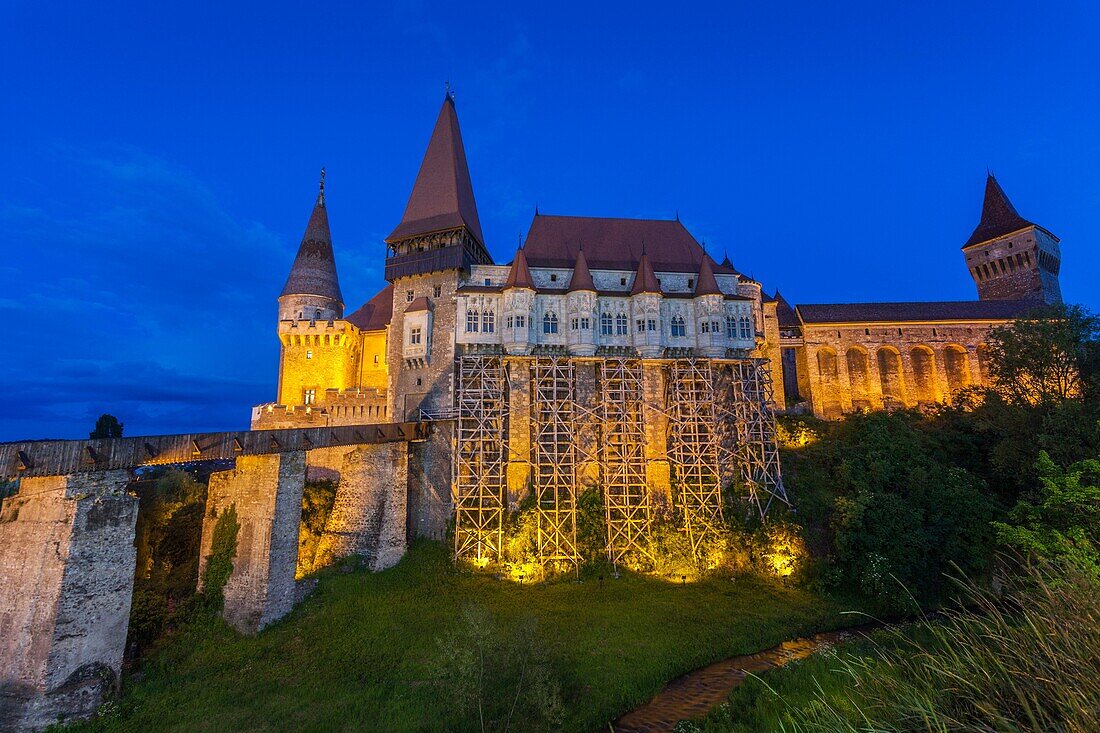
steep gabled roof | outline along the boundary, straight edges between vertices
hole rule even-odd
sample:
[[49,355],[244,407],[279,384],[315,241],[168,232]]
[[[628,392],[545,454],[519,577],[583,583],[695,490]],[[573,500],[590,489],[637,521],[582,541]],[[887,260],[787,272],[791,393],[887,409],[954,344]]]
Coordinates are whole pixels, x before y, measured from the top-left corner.
[[774,298],[777,303],[776,311],[778,323],[780,327],[796,327],[801,326],[801,320],[796,312],[782,294],[777,290]]
[[1033,225],[1033,223],[1020,216],[991,172],[987,178],[980,222],[962,248],[964,248],[1008,234]]
[[649,260],[647,252],[643,251],[640,255],[638,262],[636,274],[630,294],[631,296],[646,293],[661,293],[661,288]]
[[393,296],[394,286],[389,284],[352,314],[346,317],[347,321],[362,331],[375,331],[385,329],[389,324],[392,318]]
[[657,271],[698,273],[704,250],[679,220],[671,220],[554,216],[536,213],[526,238],[524,247],[531,267],[560,268],[572,267],[583,242],[588,266],[593,269],[631,271],[637,268],[643,249],[648,253],[652,267]]
[[464,226],[479,243],[484,243],[453,98],[448,94],[445,98],[400,224],[385,240],[389,242]]
[[279,297],[290,295],[313,295],[328,298],[343,304],[343,300],[339,285],[324,197],[323,180],[322,176],[320,190],[288,278]]
[[523,248],[519,248],[509,270],[509,274],[504,284],[503,288],[526,288],[534,290],[535,285],[529,269],[526,257]]
[[596,292],[596,288],[587,264],[587,261],[583,249],[579,249],[577,257],[568,287],[569,292],[579,291],[583,290]]
[[406,308],[404,312],[405,314],[426,311],[431,311],[432,309],[431,303],[426,296],[418,296]]
[[712,260],[708,255],[704,254],[698,275],[695,292],[695,296],[710,295],[722,295],[722,291],[719,288],[714,273]]

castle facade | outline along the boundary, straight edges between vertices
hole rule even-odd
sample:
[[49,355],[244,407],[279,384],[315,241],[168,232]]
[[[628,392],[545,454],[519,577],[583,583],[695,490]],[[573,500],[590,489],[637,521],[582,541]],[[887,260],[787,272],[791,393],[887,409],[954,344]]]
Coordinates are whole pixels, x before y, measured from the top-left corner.
[[[489,483],[472,489],[482,504],[488,495],[501,511],[528,491],[557,492],[575,479],[606,486],[610,474],[626,493],[647,493],[656,503],[680,481],[690,459],[721,464],[721,438],[701,437],[701,447],[685,447],[680,432],[695,430],[684,414],[703,409],[694,419],[720,423],[724,409],[731,415],[727,432],[747,436],[745,397],[777,408],[801,408],[830,419],[851,411],[950,402],[956,390],[988,380],[984,346],[990,330],[1041,304],[1059,302],[1059,239],[1018,214],[996,180],[989,175],[979,225],[961,247],[964,260],[979,289],[977,301],[791,305],[778,291],[772,297],[728,260],[714,261],[680,221],[535,215],[524,242],[508,264],[495,264],[483,238],[453,98],[445,98],[403,216],[386,241],[385,288],[356,310],[348,312],[339,284],[322,185],[279,303],[278,332],[281,344],[277,401],[252,408],[253,429],[435,419],[440,427],[420,462],[426,492],[409,511],[430,535],[455,510],[462,519],[462,481]],[[782,497],[781,482],[765,437],[756,468],[768,499]],[[463,414],[497,442],[497,455],[463,432]],[[563,557],[569,555],[566,527],[555,540]],[[482,535],[493,522],[477,516]],[[691,458],[696,448],[717,454]]]

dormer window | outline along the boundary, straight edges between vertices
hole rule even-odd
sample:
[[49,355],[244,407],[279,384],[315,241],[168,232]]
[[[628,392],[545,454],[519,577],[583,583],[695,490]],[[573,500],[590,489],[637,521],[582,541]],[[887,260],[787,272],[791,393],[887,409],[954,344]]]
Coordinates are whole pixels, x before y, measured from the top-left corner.
[[622,286],[626,286],[627,282],[627,278],[625,277],[621,277],[620,280],[620,285]]
[[551,282],[555,282],[559,279],[558,278],[557,274],[552,273],[550,276],[550,280]]
[[687,283],[687,289],[691,291],[694,287],[695,282],[693,278],[688,278]]

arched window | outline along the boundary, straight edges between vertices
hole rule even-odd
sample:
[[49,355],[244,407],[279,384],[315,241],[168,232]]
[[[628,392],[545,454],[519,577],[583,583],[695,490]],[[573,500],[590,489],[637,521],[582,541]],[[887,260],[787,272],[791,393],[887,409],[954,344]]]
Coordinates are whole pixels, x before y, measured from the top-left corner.
[[543,334],[558,334],[558,319],[555,313],[551,312],[547,312],[544,316],[543,321]]
[[686,336],[686,325],[683,317],[679,315],[672,317],[671,324],[671,335],[674,337],[682,337]]
[[737,320],[735,316],[731,315],[726,315],[726,335],[727,339],[737,339]]
[[476,333],[479,329],[479,312],[475,309],[468,309],[466,315],[466,333]]
[[492,309],[488,309],[482,313],[482,330],[486,333],[493,333],[495,330],[495,313]]
[[317,309],[315,310],[314,319],[319,321],[322,317],[322,311],[321,309]]
[[628,334],[628,319],[625,313],[621,313],[616,316],[616,335],[624,336]]
[[611,336],[613,332],[613,320],[611,314],[606,312],[601,314],[600,319],[600,327],[601,335]]

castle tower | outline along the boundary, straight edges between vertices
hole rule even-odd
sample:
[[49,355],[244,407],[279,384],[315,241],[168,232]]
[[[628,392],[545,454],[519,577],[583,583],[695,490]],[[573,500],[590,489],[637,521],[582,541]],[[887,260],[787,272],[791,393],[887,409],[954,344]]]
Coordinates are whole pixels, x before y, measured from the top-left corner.
[[394,305],[387,346],[390,381],[390,414],[397,420],[416,419],[422,409],[429,412],[451,407],[455,350],[456,291],[461,273],[474,264],[493,264],[484,243],[452,94],[446,94],[401,222],[385,240],[388,248],[384,275],[393,285]]
[[344,304],[338,280],[324,194],[324,173],[322,169],[318,195],[290,273],[279,298],[279,320],[278,331],[281,347],[277,402],[281,405],[313,407],[324,404],[328,390],[343,390],[356,385],[360,354],[360,339],[352,326],[343,320]]
[[1049,304],[1062,302],[1059,280],[1060,258],[1059,239],[1046,229],[1023,218],[1016,210],[993,175],[988,174],[980,222],[964,245],[963,250],[968,269],[977,286],[980,300],[1031,300]]
[[289,275],[279,298],[279,320],[333,320],[342,318],[344,305],[337,274],[324,195],[324,170],[322,169],[318,195]]
[[597,350],[596,337],[596,314],[597,292],[582,247],[578,252],[568,288],[567,305],[569,322],[568,341],[567,340],[569,354],[580,356],[593,356]]
[[700,355],[712,358],[719,358],[725,355],[728,340],[725,333],[724,296],[719,287],[713,271],[713,263],[708,254],[704,253],[700,267],[693,301],[697,328],[698,351]]
[[655,275],[647,254],[643,251],[640,257],[630,295],[632,319],[631,329],[634,337],[634,344],[640,356],[644,358],[659,358],[663,353],[660,309],[662,298],[661,286]]
[[529,353],[533,344],[530,316],[532,310],[535,292],[535,285],[529,269],[524,251],[522,247],[517,251],[503,289],[503,345],[506,352],[512,355],[525,355]]

